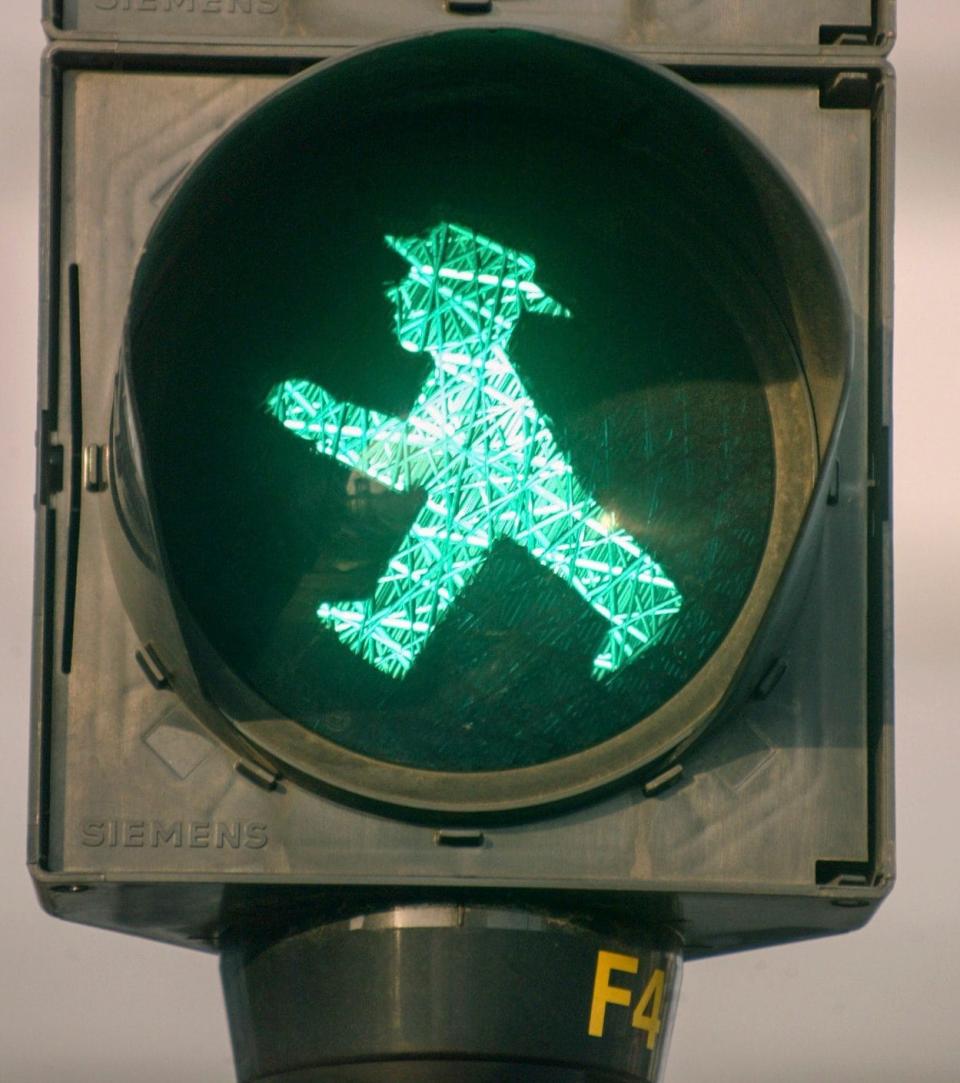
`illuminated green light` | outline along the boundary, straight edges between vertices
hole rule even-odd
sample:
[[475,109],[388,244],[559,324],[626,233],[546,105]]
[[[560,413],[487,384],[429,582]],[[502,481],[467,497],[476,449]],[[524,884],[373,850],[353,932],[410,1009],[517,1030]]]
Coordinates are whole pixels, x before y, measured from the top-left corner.
[[321,602],[317,614],[347,646],[386,674],[405,676],[448,608],[486,560],[494,541],[509,538],[570,586],[610,625],[592,663],[595,678],[612,674],[655,643],[683,602],[680,592],[655,559],[590,496],[558,448],[546,418],[531,399],[506,350],[522,310],[566,318],[571,313],[534,283],[535,260],[462,227],[444,222],[421,237],[385,237],[386,243],[411,264],[407,278],[386,293],[396,306],[396,338],[405,351],[429,353],[435,365],[407,418],[390,416],[336,398],[306,380],[287,380],[271,388],[267,408],[290,432],[313,443],[316,450],[398,492],[418,488],[427,493],[423,507],[380,578],[371,599]]

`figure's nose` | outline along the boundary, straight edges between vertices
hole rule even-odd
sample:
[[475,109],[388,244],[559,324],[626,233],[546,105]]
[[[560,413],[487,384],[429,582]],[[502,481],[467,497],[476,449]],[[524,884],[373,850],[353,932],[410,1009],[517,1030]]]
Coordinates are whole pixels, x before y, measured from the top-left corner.
[[390,287],[385,290],[385,296],[395,305],[396,325],[396,337],[401,347],[408,352],[416,353],[423,351],[423,330],[420,322],[409,319],[409,307],[405,300],[403,292],[399,287]]

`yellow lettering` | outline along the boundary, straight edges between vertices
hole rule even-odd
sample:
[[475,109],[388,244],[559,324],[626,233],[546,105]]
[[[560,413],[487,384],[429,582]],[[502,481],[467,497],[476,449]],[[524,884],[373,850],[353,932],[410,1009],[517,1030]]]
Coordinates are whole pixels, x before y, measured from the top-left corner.
[[635,974],[639,971],[639,958],[602,950],[598,953],[588,1032],[589,1036],[602,1037],[604,1028],[606,1005],[611,1004],[629,1007],[631,1000],[631,990],[609,984],[612,970]]
[[661,1007],[666,973],[661,969],[655,969],[648,982],[634,1011],[631,1022],[633,1027],[647,1032],[646,1046],[651,1052],[654,1048],[661,1028]]

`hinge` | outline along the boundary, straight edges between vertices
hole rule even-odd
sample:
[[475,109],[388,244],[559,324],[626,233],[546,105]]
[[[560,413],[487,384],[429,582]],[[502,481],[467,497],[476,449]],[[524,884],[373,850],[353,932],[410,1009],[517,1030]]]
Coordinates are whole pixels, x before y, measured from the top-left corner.
[[829,24],[820,26],[819,39],[819,44],[824,45],[845,46],[854,45],[870,46],[876,43],[876,35],[873,26],[851,25],[836,25]]
[[492,11],[492,0],[446,0],[446,7],[448,12],[452,14],[463,14],[470,15],[487,14]]
[[83,476],[85,489],[90,492],[101,492],[107,489],[106,447],[104,445],[92,444],[85,446],[83,454]]
[[165,690],[170,688],[170,673],[160,658],[152,644],[147,643],[142,649],[135,652],[135,659],[149,682],[157,690]]
[[874,48],[885,46],[892,42],[894,35],[894,13],[896,0],[872,0],[869,24],[855,23],[822,24],[819,30],[819,43],[826,46],[845,47],[855,46]]
[[824,109],[870,109],[873,103],[876,84],[873,74],[865,71],[843,71],[835,74],[820,88],[820,107]]
[[436,845],[455,848],[479,848],[484,846],[485,836],[484,831],[473,829],[441,829],[434,832],[433,840]]
[[877,523],[885,523],[889,521],[891,508],[891,435],[889,426],[882,426],[879,438],[870,451],[868,483],[868,495],[870,515],[871,534],[877,534]]
[[661,794],[671,787],[679,783],[683,776],[683,765],[678,762],[643,783],[643,791],[646,797],[652,797]]
[[234,764],[234,770],[249,781],[268,791],[273,791],[276,787],[280,777],[278,772],[267,765],[250,759],[238,759]]
[[62,491],[64,484],[64,445],[52,441],[53,422],[50,410],[41,410],[36,435],[36,443],[38,451],[38,464],[35,502],[36,506],[49,504],[51,496]]

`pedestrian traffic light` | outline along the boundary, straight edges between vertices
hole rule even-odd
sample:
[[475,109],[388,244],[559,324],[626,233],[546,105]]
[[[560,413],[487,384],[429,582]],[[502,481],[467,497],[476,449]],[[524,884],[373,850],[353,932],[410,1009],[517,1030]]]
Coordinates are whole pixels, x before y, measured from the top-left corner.
[[[312,38],[308,56],[267,35],[256,46],[191,45],[193,5],[174,7],[156,25],[175,32],[162,50],[138,42],[128,9],[77,8],[52,26],[46,339],[41,360],[33,865],[43,902],[61,916],[221,950],[240,1079],[502,1079],[654,1078],[661,1072],[681,959],[856,927],[870,915],[890,884],[886,363],[887,179],[882,19],[856,54],[818,34],[803,63],[759,58],[754,39],[724,60],[690,30],[680,76],[619,47],[631,39],[554,11],[538,29],[463,18],[452,3],[444,17],[416,16],[405,39],[375,5],[359,51]],[[127,44],[118,52],[91,45],[106,21]],[[232,16],[269,20],[277,11],[235,4]]]

